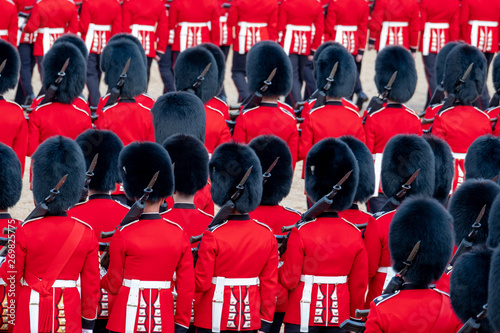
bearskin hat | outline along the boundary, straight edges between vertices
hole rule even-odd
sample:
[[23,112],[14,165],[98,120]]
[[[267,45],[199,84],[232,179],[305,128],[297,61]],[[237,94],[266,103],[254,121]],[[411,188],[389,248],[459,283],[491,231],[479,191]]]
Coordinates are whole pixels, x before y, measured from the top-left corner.
[[413,95],[415,91],[417,82],[417,74],[414,59],[408,50],[400,46],[387,46],[377,56],[375,64],[375,83],[379,93],[384,93],[384,88],[389,82],[394,72],[397,71],[398,73],[391,90],[388,95],[388,99],[396,102],[403,103],[407,102]]
[[49,213],[54,214],[61,213],[75,205],[80,199],[84,185],[86,169],[84,156],[79,146],[71,139],[61,136],[55,136],[44,141],[38,148],[32,156],[33,192],[34,199],[38,203],[42,201],[50,194],[50,190],[54,188],[64,175],[68,175],[64,185],[61,187],[60,192],[53,201],[47,204]]
[[56,45],[62,42],[67,42],[77,47],[80,51],[85,60],[87,59],[88,55],[88,50],[86,45],[83,39],[75,34],[67,33],[55,40],[53,45]]
[[183,134],[177,134],[170,137],[164,141],[163,146],[167,151],[172,161],[175,165],[174,169],[175,185],[175,191],[179,192],[186,195],[193,195],[200,190],[207,184],[208,176],[208,165],[209,159],[207,150],[201,141],[189,135]]
[[[463,103],[470,104],[474,102],[483,92],[487,74],[487,64],[486,59],[482,53],[476,47],[466,44],[461,44],[451,50],[446,59],[444,75],[444,89],[449,93],[455,93],[456,98]],[[472,70],[461,89],[457,92],[455,92],[455,88],[471,63],[474,63]]]
[[454,176],[454,160],[451,149],[447,142],[433,135],[425,135],[424,138],[430,146],[434,154],[435,168],[435,184],[433,197],[443,204],[447,201],[451,189]]
[[200,44],[200,47],[206,48],[207,50],[211,52],[216,62],[218,70],[218,86],[219,88],[218,93],[222,90],[224,82],[225,74],[226,59],[223,52],[222,51],[219,47],[214,44],[210,43],[203,43],[205,44]]
[[317,83],[321,87],[325,85],[334,65],[338,62],[338,67],[334,77],[334,83],[328,91],[326,96],[335,98],[350,97],[353,93],[357,75],[357,69],[354,59],[344,46],[334,42],[330,47],[326,48],[319,57],[315,66],[315,75]]
[[498,287],[498,281],[500,281],[500,247],[495,250],[494,251],[492,256],[489,276],[488,291],[488,318],[493,328],[496,332],[500,332],[500,290]]
[[452,50],[457,46],[462,44],[464,43],[456,42],[449,42],[440,50],[436,58],[435,70],[436,72],[436,81],[438,85],[440,85],[444,78],[444,73],[446,61],[447,57],[451,50]]
[[496,91],[500,90],[500,57],[497,55],[494,60],[493,63],[493,74],[492,72],[493,84]]
[[291,188],[293,176],[292,161],[292,157],[289,149],[285,141],[278,137],[273,135],[262,135],[255,138],[249,143],[249,147],[253,149],[259,158],[263,172],[265,173],[278,156],[279,158],[278,162],[271,172],[271,176],[264,185],[261,205],[278,205],[289,193]]
[[190,93],[182,92],[172,92],[162,95],[155,103],[151,111],[153,116],[153,123],[155,131],[155,141],[161,145],[169,136],[179,133],[190,135],[204,142],[205,138],[206,115],[203,103],[199,98]]
[[110,89],[116,85],[120,78],[120,77],[129,58],[131,60],[129,68],[127,72],[127,76],[121,89],[121,96],[126,97],[134,97],[139,95],[147,90],[147,71],[141,58],[142,57],[136,46],[131,42],[124,40],[108,43],[101,54],[101,68],[105,73],[104,80]]
[[13,150],[8,146],[0,142],[0,181],[2,185],[0,188],[0,210],[6,210],[16,205],[21,196],[22,188],[22,174],[21,165],[17,156]]
[[277,68],[276,74],[273,79],[267,91],[262,94],[265,96],[285,96],[290,92],[292,87],[293,73],[291,62],[289,58],[281,46],[275,42],[271,41],[261,41],[253,46],[248,53],[247,58],[246,68],[249,91],[254,92],[259,91],[273,70]]
[[337,43],[332,41],[328,41],[326,42],[325,42],[319,46],[314,54],[313,59],[313,63],[316,64],[319,57],[322,52],[327,48]]
[[487,245],[492,248],[497,248],[500,244],[500,197],[498,194],[491,206],[491,207],[488,219],[488,228]]
[[353,171],[349,178],[343,183],[342,188],[336,195],[330,209],[337,211],[342,211],[348,209],[353,203],[359,180],[359,167],[355,156],[347,144],[339,139],[333,138],[327,138],[314,145],[309,152],[306,159],[305,182],[306,193],[312,201],[316,202],[331,191],[336,184],[350,171]]
[[0,39],[0,64],[7,59],[5,67],[0,74],[0,95],[15,87],[18,82],[18,78],[20,67],[20,60],[19,55],[15,47],[10,43]]
[[95,165],[94,173],[89,184],[89,189],[100,192],[106,192],[114,190],[117,183],[121,182],[118,167],[118,161],[119,155],[123,147],[123,143],[115,133],[107,130],[103,130],[89,129],[78,136],[75,140],[80,147],[84,155],[87,171],[95,155],[99,153],[96,167]]
[[197,83],[197,79],[202,73],[208,64],[212,65],[205,76],[203,81],[200,86],[196,89],[195,93],[201,100],[205,104],[211,99],[220,91],[219,82],[219,77],[218,68],[216,60],[210,51],[204,47],[194,47],[186,50],[181,53],[176,60],[174,67],[174,74],[175,86],[177,91],[186,91],[192,88],[193,84]]
[[160,144],[149,142],[133,142],[125,147],[120,154],[119,159],[119,166],[120,174],[126,194],[130,199],[139,198],[144,194],[144,190],[150,182],[156,172],[159,171],[158,177],[153,187],[153,191],[149,196],[149,201],[154,202],[168,197],[172,195],[174,191],[174,179],[171,160],[166,150]]
[[413,182],[407,196],[419,195],[432,197],[435,187],[435,161],[433,152],[430,146],[423,138],[413,134],[400,134],[390,139],[387,144],[383,153],[381,177],[383,192],[388,197],[392,197],[402,189],[402,185],[406,183],[411,176],[420,168],[420,171],[417,177]]
[[405,200],[398,208],[390,225],[389,234],[389,247],[393,263],[393,267],[396,272],[400,271],[416,243],[420,241],[420,248],[405,277],[405,281],[420,284],[429,284],[439,279],[443,273],[451,257],[453,248],[452,217],[438,201],[432,198],[416,197]]
[[491,135],[485,135],[476,139],[468,148],[465,160],[465,172],[466,179],[476,178],[491,179],[500,174],[500,139]]
[[259,206],[262,196],[263,187],[262,184],[262,170],[260,162],[254,151],[246,145],[231,142],[223,144],[216,148],[209,162],[209,168],[211,183],[211,193],[213,201],[216,205],[221,206],[228,201],[249,168],[253,167],[249,177],[244,185],[244,191],[235,203],[235,209],[241,213],[248,213],[254,210]]
[[[143,59],[144,65],[147,69],[147,57],[144,49],[141,42],[140,43],[139,39],[131,34],[127,33],[119,33],[114,35],[109,39],[108,44],[112,42],[117,42],[126,41],[131,42],[135,45],[136,45],[137,49],[140,54],[142,59]],[[103,66],[103,60],[105,59],[101,59],[101,69]]]
[[68,104],[72,103],[74,99],[78,97],[82,92],[85,86],[86,78],[86,60],[79,49],[69,42],[61,42],[53,46],[45,55],[43,59],[43,85],[46,90],[54,83],[66,60],[70,58],[68,66],[65,72],[66,74],[61,82],[55,95],[56,101],[61,103]]
[[457,246],[469,234],[472,229],[472,225],[477,218],[483,206],[486,205],[485,213],[480,222],[481,226],[476,235],[472,241],[474,245],[486,243],[488,235],[488,223],[489,215],[492,205],[500,190],[500,186],[489,180],[483,180],[469,179],[462,183],[450,198],[449,209],[450,214],[453,216],[454,222],[455,241]]

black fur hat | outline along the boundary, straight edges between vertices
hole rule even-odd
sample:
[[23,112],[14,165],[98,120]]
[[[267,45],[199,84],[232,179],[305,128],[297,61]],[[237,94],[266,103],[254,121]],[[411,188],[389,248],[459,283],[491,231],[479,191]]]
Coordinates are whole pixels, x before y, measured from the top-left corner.
[[175,134],[164,141],[163,146],[167,151],[172,161],[175,165],[174,169],[175,183],[175,191],[179,192],[186,195],[194,195],[207,184],[208,176],[208,165],[209,159],[207,150],[201,141],[189,135],[183,134]]
[[482,53],[475,47],[467,44],[463,44],[457,46],[450,51],[446,60],[444,75],[444,90],[450,93],[455,92],[455,87],[468,68],[471,63],[474,63],[473,69],[462,88],[459,92],[455,94],[458,100],[466,104],[471,104],[482,94],[485,83],[487,74],[487,64],[486,59]]
[[193,136],[204,143],[205,137],[206,115],[203,103],[192,93],[182,92],[172,92],[162,95],[155,103],[151,111],[153,116],[153,123],[155,131],[155,142],[161,144],[169,137],[175,134],[187,134]]
[[147,90],[147,71],[137,47],[132,42],[124,40],[108,43],[101,54],[101,68],[105,73],[104,80],[110,89],[116,85],[128,60],[131,59],[130,65],[127,72],[127,76],[121,89],[121,96],[126,97],[136,97]]
[[[126,41],[131,42],[135,45],[136,45],[137,49],[140,54],[142,59],[143,59],[144,65],[147,69],[147,57],[144,49],[139,39],[131,34],[127,33],[119,33],[115,35],[114,35],[109,39],[108,44],[112,42],[117,42]],[[102,63],[104,59],[101,58],[101,68],[103,67],[103,63]]]
[[417,195],[432,197],[435,187],[435,161],[433,152],[430,146],[423,138],[413,134],[400,134],[390,139],[387,144],[383,153],[381,177],[383,191],[387,197],[391,197],[400,191],[402,185],[406,183],[411,176],[420,168],[420,171],[417,177],[411,185],[411,190],[408,192],[407,197]]
[[219,47],[214,44],[210,43],[203,43],[205,44],[200,44],[200,47],[204,47],[205,48],[212,53],[213,56],[216,62],[218,70],[218,85],[219,89],[218,93],[222,90],[224,82],[225,74],[226,59],[223,52],[222,51]]
[[[473,248],[470,252],[463,254],[457,261],[454,266],[450,279],[450,299],[452,307],[455,313],[460,320],[465,323],[469,318],[474,317],[482,311],[483,305],[487,304],[488,292],[488,282],[490,271],[490,264],[493,251],[485,246],[479,246]],[[481,321],[481,327],[478,332],[484,333],[489,332],[494,333],[487,317]]]
[[353,153],[358,163],[359,171],[359,180],[354,199],[354,202],[365,203],[372,196],[375,190],[375,172],[372,154],[364,143],[358,139],[352,136],[343,136],[339,139],[347,144]]
[[450,147],[447,142],[433,135],[425,135],[424,138],[430,146],[434,154],[435,168],[435,184],[433,197],[443,204],[447,201],[451,189],[454,176],[454,159]]
[[319,57],[315,65],[315,75],[318,86],[323,87],[327,82],[327,80],[334,65],[338,62],[338,68],[335,74],[333,84],[327,93],[328,97],[338,98],[345,97],[349,98],[353,93],[356,80],[357,70],[354,59],[350,53],[341,44],[333,43],[330,47],[326,48]]
[[492,205],[500,190],[500,186],[489,180],[482,180],[470,179],[461,184],[451,197],[449,205],[449,211],[454,219],[454,223],[455,241],[457,246],[469,234],[472,229],[472,225],[478,216],[483,206],[486,205],[485,213],[480,222],[481,226],[473,240],[474,245],[486,243],[488,235],[488,221],[489,215]]
[[314,54],[313,58],[313,62],[315,66],[320,55],[325,49],[332,45],[337,44],[337,43],[332,41],[328,41],[326,42],[325,42],[319,46]]
[[125,147],[120,154],[119,159],[119,164],[120,176],[122,180],[126,195],[130,198],[139,198],[144,194],[144,190],[150,182],[155,173],[159,171],[157,180],[153,187],[153,191],[149,196],[149,201],[156,202],[160,199],[166,198],[172,195],[174,191],[174,179],[171,160],[167,152],[161,145],[151,142],[133,142]]
[[61,213],[75,205],[79,200],[81,196],[85,179],[85,160],[82,152],[79,146],[71,139],[61,136],[56,136],[48,139],[41,144],[32,156],[33,192],[34,199],[37,203],[41,202],[50,194],[50,190],[54,188],[63,176],[67,174],[68,176],[63,186],[61,187],[60,192],[53,201],[47,204],[49,213],[54,214]]
[[391,90],[388,95],[388,99],[396,102],[403,103],[407,102],[413,95],[415,91],[417,82],[417,74],[414,59],[408,50],[400,46],[387,46],[377,55],[375,66],[375,83],[379,93],[383,93],[385,88],[394,72],[398,72],[397,76]]
[[232,142],[223,144],[216,148],[209,162],[209,170],[211,182],[211,193],[213,201],[216,205],[221,206],[228,201],[234,192],[236,187],[242,179],[249,168],[253,166],[252,170],[249,177],[244,185],[244,190],[240,197],[235,203],[235,209],[241,213],[248,213],[256,209],[260,203],[263,189],[262,182],[262,170],[259,159],[253,150],[245,145]]
[[490,270],[488,288],[488,318],[493,328],[496,332],[500,332],[500,290],[498,287],[498,281],[500,281],[500,247],[495,249],[492,256]]
[[176,60],[174,67],[174,72],[175,86],[177,91],[186,91],[191,88],[197,81],[198,76],[201,74],[208,64],[212,64],[200,86],[196,90],[195,94],[199,97],[204,104],[214,97],[220,90],[219,83],[219,77],[218,68],[216,60],[210,51],[204,47],[194,47],[186,50],[181,53]]
[[429,284],[439,279],[443,273],[452,255],[453,247],[452,218],[442,205],[437,200],[430,198],[416,197],[405,200],[397,210],[390,225],[389,234],[389,246],[394,270],[399,273],[417,241],[421,241],[419,250],[412,264],[405,277],[405,281],[421,284]]
[[67,42],[61,42],[56,45],[53,45],[43,58],[43,85],[45,89],[48,89],[50,85],[54,83],[66,60],[69,58],[69,64],[65,72],[66,74],[61,82],[55,95],[56,101],[61,103],[68,104],[72,103],[74,99],[78,97],[82,92],[85,86],[86,78],[86,61],[79,49],[71,43]]
[[274,68],[277,68],[276,74],[273,79],[271,84],[268,89],[263,95],[266,96],[284,96],[288,94],[292,88],[293,72],[291,62],[283,49],[278,43],[269,40],[259,42],[252,47],[248,53],[247,58],[246,68],[248,85],[251,92],[256,92],[262,87]]
[[435,70],[436,72],[436,81],[438,85],[440,85],[444,78],[444,74],[446,61],[447,57],[451,50],[452,50],[457,46],[463,44],[463,43],[452,41],[454,42],[448,42],[439,52],[436,58]]
[[342,211],[349,208],[353,203],[359,179],[359,167],[355,156],[347,144],[339,139],[333,138],[327,138],[315,144],[308,153],[306,161],[305,180],[305,185],[306,193],[312,201],[316,202],[331,191],[336,184],[350,171],[353,171],[349,178],[343,183],[342,188],[336,195],[330,209],[337,211]]
[[6,210],[16,205],[21,196],[22,188],[22,174],[21,165],[17,156],[13,150],[8,146],[0,142],[0,183],[2,184],[0,187],[0,210]]
[[80,147],[84,155],[87,170],[88,169],[95,155],[99,154],[96,166],[94,170],[94,174],[89,185],[89,189],[100,192],[106,192],[114,190],[117,183],[122,182],[119,175],[118,162],[119,155],[123,147],[123,143],[115,133],[107,130],[103,130],[89,129],[78,136],[75,140]]
[[18,82],[18,78],[20,67],[20,60],[19,55],[15,47],[11,44],[3,40],[0,40],[0,64],[5,60],[7,60],[5,67],[0,74],[0,95],[15,87]]
[[86,45],[83,39],[75,34],[67,33],[55,40],[53,45],[56,45],[62,42],[67,42],[77,47],[80,51],[85,60],[87,60],[88,54],[88,50]]
[[491,179],[500,174],[500,139],[491,135],[485,135],[476,139],[468,148],[465,160],[465,172],[466,179],[476,178]]
[[255,138],[249,143],[249,147],[253,149],[259,158],[263,173],[268,169],[278,156],[279,158],[278,162],[271,172],[271,176],[264,185],[261,205],[278,205],[289,193],[291,188],[293,176],[292,161],[292,157],[289,149],[285,141],[278,137],[273,135],[262,135]]
[[493,73],[492,73],[494,89],[498,91],[500,88],[500,57],[497,55],[494,60],[493,63]]
[[488,228],[487,245],[492,248],[497,248],[500,244],[500,196],[497,195],[491,206],[490,213],[488,219]]

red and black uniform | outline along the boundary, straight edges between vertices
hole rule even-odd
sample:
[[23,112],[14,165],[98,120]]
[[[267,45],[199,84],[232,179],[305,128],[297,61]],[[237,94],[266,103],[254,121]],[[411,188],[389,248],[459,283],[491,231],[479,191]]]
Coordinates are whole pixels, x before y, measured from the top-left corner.
[[229,113],[229,107],[227,103],[221,99],[219,97],[215,96],[204,105],[206,106],[210,106],[210,107],[220,111],[223,113],[225,121],[226,120],[230,120]]
[[24,113],[21,107],[17,104],[6,99],[2,96],[0,96],[0,111],[2,122],[2,129],[0,132],[0,141],[13,149],[17,156],[21,164],[21,171],[24,173],[25,160],[28,148],[28,125],[24,116]]
[[[187,329],[190,322],[194,292],[194,282],[193,261],[190,244],[186,234],[178,224],[164,219],[158,213],[141,215],[140,219],[123,227],[114,234],[110,246],[110,265],[107,273],[101,281],[101,286],[111,294],[117,296],[110,314],[107,328],[112,331],[121,332],[129,331],[174,333],[174,324]],[[176,274],[176,288],[178,292],[176,303],[176,311],[174,316],[174,302],[172,294],[173,278]]]
[[350,208],[346,210],[339,213],[339,216],[356,225],[361,225],[369,222],[369,221],[372,216],[373,215],[360,209],[359,208],[358,204],[353,204]]
[[229,49],[233,42],[233,28],[228,25],[228,19],[230,7],[224,7],[223,8],[224,4],[228,4],[232,5],[232,3],[225,0],[218,0],[219,10],[219,30],[220,32],[219,45],[226,57],[227,60]]
[[[210,191],[211,185],[209,180],[205,186],[195,194],[194,199],[194,204],[196,208],[210,215],[214,215],[214,203],[213,203]],[[174,206],[174,202],[172,197],[167,197],[166,202],[170,208]]]
[[[443,105],[444,102],[441,103],[436,105],[431,105],[427,106],[423,120],[425,120],[429,121],[433,120]],[[432,123],[422,124],[422,129],[424,133],[426,133],[432,131],[431,127]]]
[[[152,97],[145,93],[143,93],[133,98],[137,101],[136,102],[141,104],[146,107],[150,109],[154,106],[155,101]],[[110,93],[107,93],[107,94],[101,97],[97,108],[97,114],[99,117],[102,113],[102,111],[106,104],[110,96]]]
[[210,100],[205,106],[206,117],[205,140],[205,146],[210,155],[215,149],[220,145],[231,140],[231,134],[229,129],[226,123],[225,118],[223,111],[211,106]]
[[11,0],[0,0],[0,39],[10,42],[12,45],[17,47],[18,43],[18,25],[17,8],[15,3]]

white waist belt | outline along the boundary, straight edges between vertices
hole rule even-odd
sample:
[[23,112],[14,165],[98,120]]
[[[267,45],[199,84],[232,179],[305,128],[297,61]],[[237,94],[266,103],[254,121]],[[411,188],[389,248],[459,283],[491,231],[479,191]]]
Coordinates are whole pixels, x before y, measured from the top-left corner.
[[131,32],[131,34],[137,37],[139,32],[139,31],[154,32],[156,31],[156,26],[134,24],[130,26]]
[[94,33],[97,32],[110,32],[112,28],[111,25],[98,25],[91,23],[90,22],[85,40],[86,45],[89,52],[91,51],[92,42],[94,38]]
[[300,281],[304,282],[304,286],[302,296],[300,303],[300,332],[309,332],[309,324],[310,312],[312,289],[313,284],[345,284],[347,281],[347,276],[321,276],[305,275],[301,275]]
[[65,30],[64,28],[39,28],[38,31],[38,33],[49,34],[62,34],[66,31]]
[[375,181],[375,189],[373,195],[375,197],[379,195],[379,192],[381,180],[381,174],[382,166],[383,154],[381,153],[377,153],[372,155],[374,160]]
[[466,154],[467,153],[452,153],[453,158],[457,160],[465,160]]
[[467,23],[473,26],[491,27],[496,27],[498,26],[498,22],[494,21],[485,21],[475,20],[471,20]]
[[423,36],[423,55],[425,56],[429,55],[429,53],[431,42],[431,30],[434,29],[449,29],[449,23],[438,23],[426,22],[425,25]]
[[208,27],[209,25],[209,23],[207,22],[196,23],[192,22],[181,22],[177,24],[182,27],[186,26],[187,27]]
[[408,22],[400,22],[384,21],[382,24],[382,28],[380,38],[379,51],[381,51],[387,44],[387,43],[389,28],[393,28],[408,27]]
[[0,36],[7,36],[8,34],[8,30],[2,30],[4,29],[0,30]]
[[471,29],[471,45],[476,46],[474,47],[479,47],[479,27],[496,27],[498,26],[498,22],[492,21],[488,21],[472,20],[467,23],[472,26]]
[[293,33],[296,31],[307,32],[311,32],[313,27],[309,26],[305,26],[295,25],[288,24],[287,26],[286,24],[286,30],[283,47],[287,55],[290,53],[291,43],[292,43]]
[[240,54],[244,54],[246,49],[246,45],[247,31],[250,28],[263,28],[268,26],[268,24],[266,23],[255,23],[247,22],[241,21],[243,22],[238,22],[238,26],[240,26],[240,29],[238,37],[239,47],[239,52]]
[[127,302],[126,316],[126,320],[125,333],[135,333],[135,322],[136,320],[139,301],[139,289],[168,289],[172,286],[170,281],[142,281],[134,279],[130,280],[128,279],[124,279],[122,285],[130,288],[129,294]]
[[65,30],[64,28],[39,28],[37,33],[42,33],[43,35],[42,43],[43,47],[43,54],[45,54],[50,48],[54,41],[53,39],[51,42],[51,34],[64,34]]
[[[211,28],[211,26],[210,22],[203,22],[199,23],[189,22],[181,22],[178,24],[181,28],[179,37],[180,43],[180,52],[182,52],[188,48],[189,46],[193,46],[198,44],[193,43],[193,45],[188,45],[188,29],[191,28],[201,28],[206,27]],[[195,37],[193,37],[193,42],[195,39]]]
[[224,286],[251,286],[259,284],[259,277],[251,278],[235,278],[213,277],[212,280],[212,284],[215,284],[215,288],[212,303],[212,332],[220,332],[221,328],[222,311],[223,307],[224,297]]

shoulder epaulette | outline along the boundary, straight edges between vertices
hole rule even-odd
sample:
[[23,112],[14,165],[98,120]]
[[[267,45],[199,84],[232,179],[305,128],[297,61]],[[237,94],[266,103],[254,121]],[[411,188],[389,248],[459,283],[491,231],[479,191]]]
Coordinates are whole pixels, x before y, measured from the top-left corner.
[[302,224],[298,227],[296,228],[300,230],[301,228],[308,224],[312,223],[316,221],[316,217],[315,219],[308,221]]
[[253,219],[254,222],[266,228],[270,231],[272,232],[272,229],[267,225],[257,220]]
[[14,105],[18,107],[22,110],[22,107],[17,103],[13,101],[7,99],[3,100],[6,101],[6,102]]
[[90,116],[88,112],[85,110],[79,108],[73,104],[70,104],[74,107],[73,108],[87,115],[88,116]]
[[356,225],[350,222],[344,218],[341,217],[342,220],[353,227],[358,231],[359,231],[361,230],[357,227],[356,226]]
[[120,231],[123,230],[128,227],[134,224],[135,224],[141,220],[138,219],[136,220],[135,220],[129,223],[124,226],[123,225],[120,229]]
[[384,294],[375,298],[373,301],[376,306],[377,306],[389,299],[390,299],[398,295],[400,291],[397,291],[397,292],[390,294]]
[[21,226],[23,226],[31,222],[32,222],[45,218],[43,217],[39,217],[35,218],[32,219],[28,220],[27,220],[23,222],[22,222]]
[[88,202],[89,200],[87,196],[87,199],[85,201],[79,202],[73,206],[76,207],[82,205]]
[[223,100],[217,96],[214,96],[215,99],[227,106],[228,104]]
[[285,114],[289,116],[293,119],[296,120],[295,116],[291,114],[291,112],[286,109],[282,107],[278,107],[278,109],[285,113]]
[[259,106],[255,106],[255,107],[248,109],[242,111],[241,114],[244,114],[250,111],[251,111],[255,110],[259,108]]
[[394,210],[390,210],[392,211],[386,211],[374,213],[373,216],[376,219],[378,219],[392,212],[394,212]]
[[280,206],[284,209],[291,212],[295,213],[300,216],[301,216],[301,213],[299,211],[292,208],[291,208],[284,206]]
[[219,110],[209,105],[206,105],[204,106],[216,112],[222,116],[224,117],[223,111],[222,113],[220,110]]
[[313,108],[309,110],[309,114],[311,114],[315,111],[320,109],[325,108],[325,105],[321,105],[323,106],[320,106]]
[[145,109],[149,111],[150,111],[152,110],[148,107],[143,105],[144,104],[138,103],[137,102],[138,105]]
[[216,226],[209,230],[212,232],[212,233],[218,229],[219,228],[225,225],[226,223],[227,225],[227,220],[222,223]]

